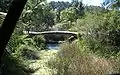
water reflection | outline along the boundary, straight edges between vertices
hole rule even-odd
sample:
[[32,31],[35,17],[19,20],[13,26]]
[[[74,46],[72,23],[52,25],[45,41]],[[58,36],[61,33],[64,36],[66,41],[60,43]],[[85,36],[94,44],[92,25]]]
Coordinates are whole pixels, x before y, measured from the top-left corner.
[[61,44],[58,43],[48,43],[47,46],[48,49],[51,50],[58,50],[59,49],[59,45]]

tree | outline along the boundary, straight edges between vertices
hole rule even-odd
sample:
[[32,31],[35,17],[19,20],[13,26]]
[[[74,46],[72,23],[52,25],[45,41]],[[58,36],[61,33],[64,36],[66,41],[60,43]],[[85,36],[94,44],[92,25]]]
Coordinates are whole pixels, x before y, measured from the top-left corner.
[[53,10],[57,10],[61,11],[65,9],[70,7],[71,5],[71,3],[62,1],[54,2],[56,1],[52,1],[49,3]]
[[76,8],[72,7],[68,8],[62,11],[60,17],[61,21],[72,21],[70,22],[76,21],[77,17],[77,15]]
[[29,30],[37,31],[41,31],[48,30],[53,24],[54,26],[54,17],[52,12],[51,11],[51,10],[50,6],[45,2],[47,1],[42,0],[44,1],[38,0],[29,0],[23,12],[22,19],[21,17],[22,22],[27,26],[25,28]]
[[73,7],[77,7],[79,4],[78,0],[72,0],[72,3],[71,3]]
[[104,8],[99,6],[85,6],[85,12],[87,13],[96,14],[100,14],[101,16],[102,13],[107,12],[107,9]]
[[77,13],[79,16],[83,16],[84,14],[84,6],[82,2],[83,1],[80,1],[76,9],[77,9]]
[[100,4],[106,9],[110,9],[108,8],[115,9],[119,10],[120,4],[120,0],[104,0],[103,3]]
[[55,10],[55,23],[58,23],[60,20],[60,11],[59,10]]

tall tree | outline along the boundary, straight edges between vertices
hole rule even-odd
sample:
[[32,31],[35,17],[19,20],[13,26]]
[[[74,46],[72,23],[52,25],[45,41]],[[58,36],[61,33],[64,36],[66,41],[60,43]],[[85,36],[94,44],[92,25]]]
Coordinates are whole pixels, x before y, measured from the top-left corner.
[[29,0],[23,12],[22,19],[23,23],[26,24],[26,28],[30,30],[37,31],[41,31],[48,30],[50,26],[51,27],[53,24],[54,26],[54,20],[52,19],[54,19],[53,15],[51,11],[51,9],[47,3],[45,2],[47,1],[42,0],[44,1],[38,0]]
[[49,3],[53,10],[57,10],[56,9],[61,11],[71,6],[71,3],[62,1],[54,2],[56,1],[52,1]]
[[76,8],[72,7],[71,7],[69,8],[68,8],[62,11],[60,17],[61,21],[66,21],[64,22],[68,21],[71,21],[72,22],[76,20],[78,16],[77,15]]

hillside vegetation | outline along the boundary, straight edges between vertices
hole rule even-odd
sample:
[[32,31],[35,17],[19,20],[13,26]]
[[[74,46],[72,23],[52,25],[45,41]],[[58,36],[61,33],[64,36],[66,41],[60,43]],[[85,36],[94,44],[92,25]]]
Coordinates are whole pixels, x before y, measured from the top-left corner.
[[[24,9],[15,29],[6,48],[7,51],[2,60],[3,65],[0,71],[2,75],[41,75],[40,72],[42,72],[42,75],[102,75],[114,73],[119,73],[120,71],[120,11],[116,9],[119,7],[119,0],[115,0],[118,2],[111,7],[112,10],[105,9],[104,7],[94,6],[86,6],[80,1],[74,0],[70,3],[61,1],[57,2],[51,1],[53,2],[48,3],[44,0],[28,0],[28,1]],[[60,50],[54,52],[54,50],[48,51],[45,41],[46,41],[44,37],[40,35],[31,37],[31,36],[23,34],[23,30],[29,31],[39,31],[58,30],[75,31],[79,33],[78,38],[79,39],[77,39],[71,43],[70,42],[66,42],[61,45],[60,46]],[[11,2],[10,0],[1,0],[0,3],[0,11],[4,12],[8,12],[9,6]],[[1,25],[4,19],[2,15],[0,18],[0,23]]]

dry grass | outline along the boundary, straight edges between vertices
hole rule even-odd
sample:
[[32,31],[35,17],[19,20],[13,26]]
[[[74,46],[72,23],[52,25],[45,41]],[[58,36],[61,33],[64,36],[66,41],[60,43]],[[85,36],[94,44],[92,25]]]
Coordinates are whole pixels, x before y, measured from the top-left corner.
[[114,58],[108,59],[99,57],[91,53],[83,52],[80,51],[78,44],[74,42],[75,43],[70,44],[66,43],[61,46],[61,51],[59,52],[57,58],[56,56],[56,60],[52,60],[50,64],[49,62],[50,67],[52,67],[53,69],[53,67],[57,69],[58,71],[57,70],[58,74],[56,75],[104,75],[114,73],[118,73],[119,71],[120,66],[119,59],[112,59]]

